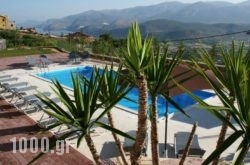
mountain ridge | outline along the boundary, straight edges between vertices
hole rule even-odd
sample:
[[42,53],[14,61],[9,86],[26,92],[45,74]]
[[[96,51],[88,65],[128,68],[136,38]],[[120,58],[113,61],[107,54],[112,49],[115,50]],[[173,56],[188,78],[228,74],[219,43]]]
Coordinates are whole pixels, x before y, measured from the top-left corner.
[[[140,25],[141,32],[143,36],[151,35],[152,36],[156,37],[158,40],[163,41],[171,41],[175,40],[175,41],[196,38],[201,38],[207,36],[212,36],[223,35],[218,39],[223,40],[230,40],[237,35],[237,39],[242,40],[248,40],[249,36],[249,35],[245,33],[245,32],[250,30],[249,28],[250,26],[249,24],[242,25],[230,24],[219,23],[215,24],[191,23],[184,23],[177,21],[161,19],[159,20],[153,20],[142,23]],[[128,29],[129,28],[122,28],[120,29],[115,29],[110,31],[109,33],[115,38],[122,38],[126,36]],[[212,37],[207,41],[209,42],[213,42],[214,41]],[[236,32],[243,32],[238,34],[233,35]],[[232,35],[229,34],[232,33]]]
[[[172,2],[165,2],[158,4],[147,6],[138,6],[130,8],[120,9],[91,10],[77,14],[71,15],[58,19],[49,19],[38,26],[46,31],[60,30],[77,31],[82,31],[90,35],[97,36],[103,33],[108,32],[113,34],[118,37],[123,35],[132,22],[137,21],[144,27],[151,26],[152,34],[157,34],[157,26],[152,26],[150,21],[154,21],[158,24],[163,20],[165,26],[167,26],[166,21],[176,21],[178,25],[171,31],[177,35],[180,35],[176,33],[191,33],[180,26],[188,26],[184,23],[192,23],[197,26],[191,26],[193,31],[200,31],[201,26],[205,32],[210,31],[202,26],[212,27],[212,30],[215,23],[229,24],[227,27],[234,27],[230,24],[238,24],[236,29],[242,29],[242,27],[246,28],[245,24],[250,24],[250,9],[250,0],[237,4],[221,1],[207,2],[183,3],[174,1]],[[168,36],[166,31],[161,25],[161,31],[163,31],[164,35]],[[218,29],[216,30],[226,32],[226,30]],[[201,23],[198,27],[197,23]],[[227,28],[225,24],[223,28]],[[120,31],[121,35],[117,35]],[[205,23],[206,25],[200,25]]]

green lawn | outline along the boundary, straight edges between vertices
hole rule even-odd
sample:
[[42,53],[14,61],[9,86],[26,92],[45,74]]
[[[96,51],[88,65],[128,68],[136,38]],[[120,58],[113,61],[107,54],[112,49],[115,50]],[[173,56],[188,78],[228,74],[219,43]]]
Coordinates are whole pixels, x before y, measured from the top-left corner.
[[54,53],[56,52],[51,49],[34,48],[14,48],[12,49],[0,50],[0,58],[3,57],[21,56],[33,55],[42,54],[49,54]]

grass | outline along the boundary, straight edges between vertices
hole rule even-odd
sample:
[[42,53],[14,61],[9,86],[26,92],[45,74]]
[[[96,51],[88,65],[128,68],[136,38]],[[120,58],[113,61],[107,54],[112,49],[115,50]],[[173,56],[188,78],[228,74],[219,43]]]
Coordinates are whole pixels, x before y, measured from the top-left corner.
[[49,54],[54,53],[56,52],[51,49],[35,48],[14,48],[12,49],[0,50],[0,58],[5,57],[23,56],[33,55],[42,54]]

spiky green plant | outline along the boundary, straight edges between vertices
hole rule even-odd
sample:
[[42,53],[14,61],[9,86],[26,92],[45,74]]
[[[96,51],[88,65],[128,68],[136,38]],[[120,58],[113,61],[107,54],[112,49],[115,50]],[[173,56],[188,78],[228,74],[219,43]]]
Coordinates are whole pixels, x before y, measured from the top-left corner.
[[146,78],[148,83],[148,87],[149,93],[151,97],[151,110],[150,114],[151,128],[151,146],[152,160],[152,164],[157,165],[159,164],[159,156],[158,137],[157,120],[158,120],[157,99],[158,95],[162,94],[165,89],[164,89],[169,80],[171,80],[173,68],[177,65],[180,58],[183,52],[182,50],[177,51],[175,55],[173,56],[171,60],[167,58],[169,57],[168,47],[162,49],[164,50],[163,54],[161,54],[161,52],[162,48],[158,47],[156,52],[152,51],[151,57],[152,56],[151,64],[145,71]]
[[[202,107],[212,113],[216,117],[221,120],[224,124],[231,128],[234,132],[230,135],[224,140],[224,139],[218,143],[216,148],[214,152],[202,163],[204,164],[208,164],[219,157],[221,153],[238,140],[240,141],[240,145],[236,150],[233,161],[233,164],[243,164],[246,155],[249,149],[250,145],[249,140],[250,128],[250,105],[249,101],[250,95],[250,51],[244,52],[244,43],[241,43],[238,50],[236,51],[234,42],[233,41],[230,50],[222,49],[222,58],[224,63],[224,67],[222,70],[218,68],[206,52],[207,51],[203,51],[202,58],[206,65],[216,78],[217,82],[210,76],[206,70],[204,70],[197,61],[193,61],[194,67],[193,67],[198,73],[202,75],[211,86],[220,100],[223,104],[223,106],[213,106],[208,104],[195,96],[184,88],[179,86],[184,90],[190,94],[195,100],[199,102]],[[231,116],[232,120],[227,116]],[[223,128],[222,131],[226,131]],[[221,135],[222,137],[225,132]],[[231,122],[234,121],[234,124]]]
[[152,38],[146,38],[143,43],[138,23],[136,21],[129,30],[127,41],[127,51],[125,51],[120,55],[118,56],[121,62],[124,66],[129,72],[129,73],[134,79],[132,80],[138,88],[139,98],[138,103],[139,101],[138,118],[137,131],[135,143],[131,152],[131,164],[139,164],[140,158],[147,132],[147,121],[148,99],[148,94],[147,83],[146,78],[144,74],[145,69],[150,66],[151,58],[150,52],[152,45]]
[[[105,109],[107,105],[108,107],[110,103],[111,102],[118,97],[119,101],[122,98],[127,99],[131,101],[130,99],[125,96],[132,88],[132,87],[127,81],[126,84],[125,84],[124,80],[122,84],[121,85],[121,80],[126,79],[123,75],[122,72],[122,65],[118,65],[120,66],[115,71],[113,65],[111,65],[110,69],[106,69],[109,68],[106,66],[104,70],[104,71],[108,72],[104,74],[105,76],[103,80],[104,83],[102,85],[101,92],[99,98],[100,101],[107,102],[103,105]],[[123,149],[123,147],[119,138],[114,131],[112,134],[116,143],[118,150],[119,151],[124,165],[128,164],[125,153]],[[107,114],[110,126],[114,128],[115,128],[115,125],[112,113],[112,111],[108,111]],[[87,78],[83,78],[84,82],[86,79]],[[96,77],[100,79],[102,78],[100,77]],[[108,99],[108,103],[107,101]]]
[[[105,129],[120,135],[133,139],[135,139],[119,130],[99,121],[105,114],[111,110],[113,106],[117,104],[127,93],[127,88],[121,88],[111,97],[113,98],[99,99],[102,97],[103,85],[104,84],[112,87],[113,83],[108,84],[104,82],[108,72],[107,66],[102,72],[100,69],[94,68],[89,80],[82,81],[78,74],[74,77],[72,73],[73,91],[73,96],[67,93],[66,91],[58,81],[53,81],[54,87],[52,87],[54,92],[60,100],[64,106],[60,106],[55,102],[46,96],[40,93],[37,96],[41,101],[47,105],[49,109],[44,109],[45,112],[52,117],[56,118],[58,121],[47,129],[51,129],[61,125],[66,125],[72,128],[66,133],[59,138],[59,140],[63,140],[75,133],[78,132],[77,141],[77,146],[78,148],[82,141],[85,137],[85,139],[94,159],[97,164],[102,164],[100,157],[96,149],[93,141],[90,135],[91,128],[96,127],[101,127]],[[39,158],[43,154],[42,152],[39,156],[32,160],[32,162]],[[50,147],[51,149],[55,144],[54,142]]]

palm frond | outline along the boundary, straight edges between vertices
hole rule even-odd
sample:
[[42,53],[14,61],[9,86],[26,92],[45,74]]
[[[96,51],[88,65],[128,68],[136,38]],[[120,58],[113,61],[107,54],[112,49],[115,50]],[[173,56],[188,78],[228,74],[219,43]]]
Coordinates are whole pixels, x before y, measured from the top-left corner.
[[95,122],[95,126],[97,126],[106,129],[104,130],[108,130],[124,137],[128,138],[132,140],[135,140],[135,138],[126,133],[123,132],[119,130],[108,125],[101,122]]
[[210,154],[202,164],[203,165],[207,165],[213,161],[214,159],[215,158],[228,148],[228,147],[232,145],[232,143],[233,143],[243,135],[245,133],[242,131],[237,131],[235,132],[226,139],[217,149]]
[[246,153],[247,153],[249,149],[248,138],[244,137],[244,138],[241,143],[237,149],[237,150],[234,156],[232,163],[236,165],[239,164],[240,164],[244,161]]
[[149,53],[151,49],[152,43],[152,38],[146,37],[143,42],[142,39],[142,37],[140,31],[139,26],[137,22],[134,22],[129,30],[127,40],[127,52],[123,52],[125,53],[121,55],[118,54],[119,59],[120,59],[125,67],[133,73],[137,75],[144,72],[145,69],[150,65],[151,57]]

